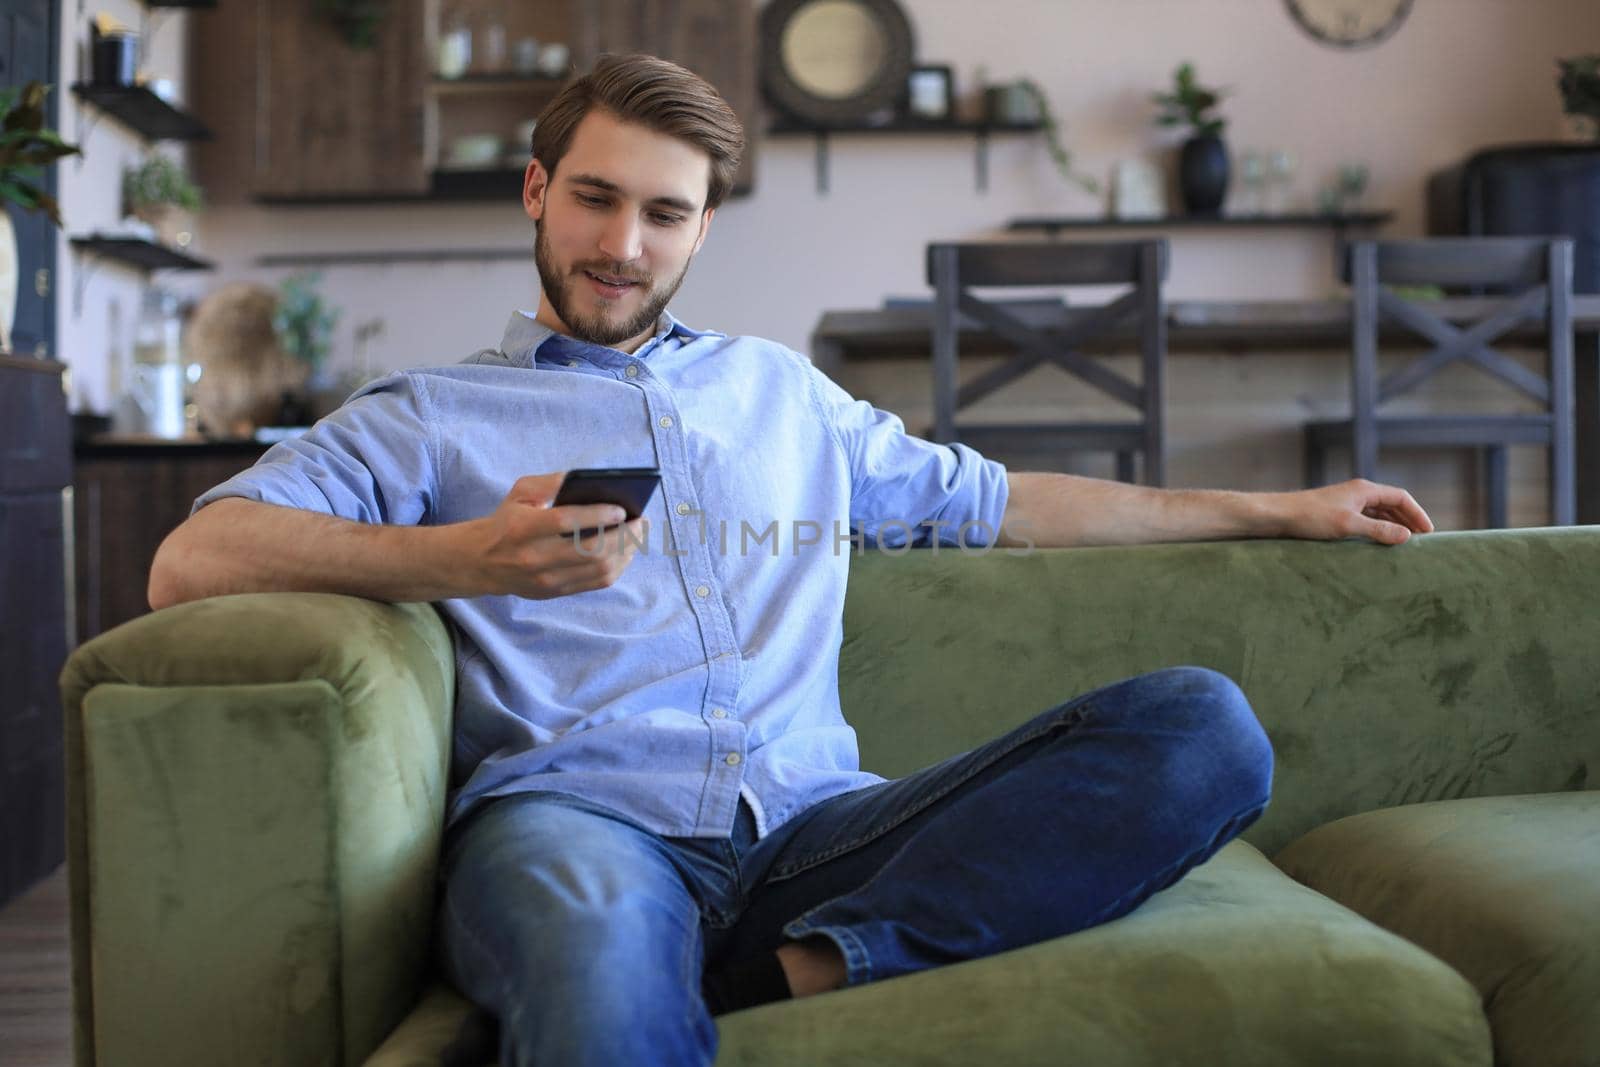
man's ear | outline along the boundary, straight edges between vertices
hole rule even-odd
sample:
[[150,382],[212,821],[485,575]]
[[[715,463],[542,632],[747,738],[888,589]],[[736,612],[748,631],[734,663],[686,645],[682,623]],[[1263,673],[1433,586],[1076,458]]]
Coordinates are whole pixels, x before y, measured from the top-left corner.
[[691,255],[697,254],[705,241],[711,222],[716,210],[715,207],[704,211],[702,217],[699,234]]
[[525,212],[529,218],[537,222],[542,216],[549,184],[549,176],[540,161],[536,158],[531,160],[525,171],[523,193],[523,201]]

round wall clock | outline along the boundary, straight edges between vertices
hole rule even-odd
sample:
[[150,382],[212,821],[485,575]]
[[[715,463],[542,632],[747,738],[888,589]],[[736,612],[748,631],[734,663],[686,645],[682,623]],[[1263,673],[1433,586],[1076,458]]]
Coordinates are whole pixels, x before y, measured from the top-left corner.
[[760,13],[761,75],[768,96],[786,112],[799,120],[825,126],[860,121],[875,111],[892,105],[904,94],[913,62],[914,48],[910,24],[896,0],[769,0]]
[[1316,40],[1330,46],[1350,49],[1375,46],[1395,33],[1411,11],[1415,0],[1285,0],[1288,10],[1297,23]]

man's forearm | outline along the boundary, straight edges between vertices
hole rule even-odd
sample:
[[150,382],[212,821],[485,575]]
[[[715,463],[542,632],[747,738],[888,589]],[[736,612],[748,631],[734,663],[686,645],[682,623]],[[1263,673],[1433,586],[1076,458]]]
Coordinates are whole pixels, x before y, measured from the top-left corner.
[[238,498],[226,498],[201,509],[167,537],[156,554],[149,579],[148,598],[153,609],[204,598],[235,593],[277,591],[333,592],[398,603],[476,595],[478,590],[468,587],[461,547],[467,524],[440,527],[379,525],[360,523],[298,509],[269,505]]
[[1200,490],[1166,490],[1070,475],[1035,472],[1012,472],[1007,475],[1009,498],[1000,540],[1001,545],[1048,547],[1110,545],[1283,536],[1285,523],[1279,494]]

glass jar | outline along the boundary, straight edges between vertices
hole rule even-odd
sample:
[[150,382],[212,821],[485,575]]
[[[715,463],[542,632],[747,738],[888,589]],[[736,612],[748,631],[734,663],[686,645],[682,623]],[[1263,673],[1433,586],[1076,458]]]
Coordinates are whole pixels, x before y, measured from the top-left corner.
[[439,38],[438,73],[441,78],[454,79],[464,76],[472,65],[472,34],[470,26],[460,14],[454,14],[447,22]]
[[145,432],[158,437],[176,439],[184,437],[187,431],[186,406],[187,369],[183,364],[182,341],[182,323],[175,295],[152,286],[145,291],[140,316],[135,325],[133,348],[133,371],[130,394],[139,411]]

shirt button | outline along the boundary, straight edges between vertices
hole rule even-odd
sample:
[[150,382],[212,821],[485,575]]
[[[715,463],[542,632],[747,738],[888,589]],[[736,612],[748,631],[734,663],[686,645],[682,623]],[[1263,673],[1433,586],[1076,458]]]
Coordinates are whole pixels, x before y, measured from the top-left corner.
[[682,515],[688,515],[692,510],[689,504],[685,502],[680,502],[676,507],[677,514]]
[[696,596],[703,598],[707,597],[710,591],[708,586],[704,585],[700,585],[696,587],[695,592]]
[[725,762],[730,766],[737,766],[741,761],[741,756],[737,753],[729,753],[725,758]]
[[671,428],[673,424],[673,419],[669,416],[664,416],[659,419],[659,425],[663,428]]
[[625,375],[630,378],[636,378],[639,373],[638,366],[629,364],[624,371]]
[[719,719],[725,719],[728,713],[724,709],[718,708],[714,708],[711,713],[714,718]]

